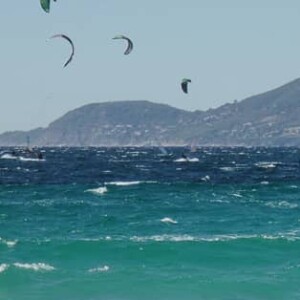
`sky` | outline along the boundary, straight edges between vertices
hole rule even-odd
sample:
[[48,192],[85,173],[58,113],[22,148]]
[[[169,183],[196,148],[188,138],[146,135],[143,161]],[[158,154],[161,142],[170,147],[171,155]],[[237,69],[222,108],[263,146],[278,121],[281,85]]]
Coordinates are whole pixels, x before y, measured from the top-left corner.
[[[300,0],[294,0],[208,0],[143,0],[58,0],[52,3],[50,14],[46,14],[41,8],[38,0],[3,1],[0,12],[0,34],[1,38],[0,59],[0,99],[1,103],[0,118],[0,132],[15,130],[27,130],[39,127],[44,127],[68,111],[89,103],[126,100],[146,100],[166,104],[188,110],[205,110],[267,91],[300,77]],[[64,40],[56,39],[48,41],[49,36],[60,33],[70,36],[74,42],[76,50],[74,58],[70,65],[64,69],[63,65],[69,56],[70,47]],[[120,33],[131,38],[134,43],[134,50],[129,56],[123,55],[127,43],[111,39]],[[188,95],[181,92],[180,83],[182,78],[192,79]]]

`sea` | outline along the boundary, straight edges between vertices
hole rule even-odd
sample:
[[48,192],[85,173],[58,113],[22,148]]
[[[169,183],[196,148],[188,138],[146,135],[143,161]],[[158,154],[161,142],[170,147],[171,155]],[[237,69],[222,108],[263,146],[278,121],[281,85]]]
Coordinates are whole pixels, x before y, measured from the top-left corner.
[[54,299],[75,300],[96,299],[114,300],[241,299],[300,299],[300,148],[245,148],[203,147],[195,149],[181,148],[134,148],[60,148],[40,148],[43,159],[30,158],[24,154],[22,149],[13,149],[19,154],[12,157],[8,148],[0,148],[0,299]]

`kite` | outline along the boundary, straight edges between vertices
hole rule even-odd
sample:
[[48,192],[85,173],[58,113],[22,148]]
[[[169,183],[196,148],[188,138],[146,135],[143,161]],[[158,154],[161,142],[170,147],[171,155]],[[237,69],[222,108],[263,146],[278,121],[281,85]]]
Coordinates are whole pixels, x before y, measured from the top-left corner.
[[[50,11],[50,6],[51,0],[40,0],[41,7],[42,7],[45,12],[49,13]],[[56,0],[52,0],[55,2],[56,2]]]
[[119,36],[116,36],[112,39],[123,39],[127,41],[128,43],[127,49],[125,50],[124,55],[126,55],[130,54],[133,49],[133,43],[128,37],[121,35],[117,35]]
[[69,58],[64,65],[65,68],[72,60],[75,53],[75,48],[73,43],[71,39],[67,36],[63,34],[57,34],[55,35],[54,35],[50,37],[51,39],[54,38],[62,38],[68,41],[70,44],[72,48],[72,50],[71,54]]
[[184,78],[181,83],[181,87],[183,91],[183,92],[187,94],[188,92],[188,84],[192,82],[190,81],[192,80]]

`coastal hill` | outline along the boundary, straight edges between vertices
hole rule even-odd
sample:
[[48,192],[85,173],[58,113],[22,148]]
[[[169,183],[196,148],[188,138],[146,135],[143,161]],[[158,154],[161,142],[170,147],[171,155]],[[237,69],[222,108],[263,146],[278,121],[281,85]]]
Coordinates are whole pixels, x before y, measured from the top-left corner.
[[21,131],[9,132],[0,135],[0,146],[19,146],[26,145],[27,136],[29,136],[32,146],[158,146],[162,145],[171,146],[193,145],[254,146],[300,146],[300,78],[276,89],[238,102],[225,104],[218,108],[205,111],[190,112],[162,104],[158,104],[147,101],[124,101],[89,104],[69,112],[52,123],[46,128],[40,128],[26,132]]

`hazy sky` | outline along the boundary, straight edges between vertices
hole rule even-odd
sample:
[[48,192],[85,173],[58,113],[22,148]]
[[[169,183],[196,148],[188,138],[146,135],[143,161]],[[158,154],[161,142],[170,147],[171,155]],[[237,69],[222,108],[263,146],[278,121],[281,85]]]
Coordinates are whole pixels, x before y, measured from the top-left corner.
[[[300,0],[205,0],[150,0],[58,0],[52,3],[51,13],[47,14],[42,11],[38,0],[23,0],[19,1],[2,1],[0,13],[0,34],[1,38],[0,75],[1,84],[0,93],[1,108],[0,113],[0,132],[11,130],[25,130],[47,125],[52,121],[66,112],[87,103],[120,100],[149,100],[191,110],[199,109],[203,110],[269,90],[296,78],[300,77]],[[76,49],[74,60],[66,69],[61,68],[69,55],[70,49],[68,44],[59,39],[46,41],[49,36],[59,33],[65,33],[73,39]],[[123,41],[111,39],[118,34],[128,35],[134,42],[135,48],[130,56],[123,55],[126,45]],[[184,76],[192,79],[189,95],[182,94],[179,83]]]

